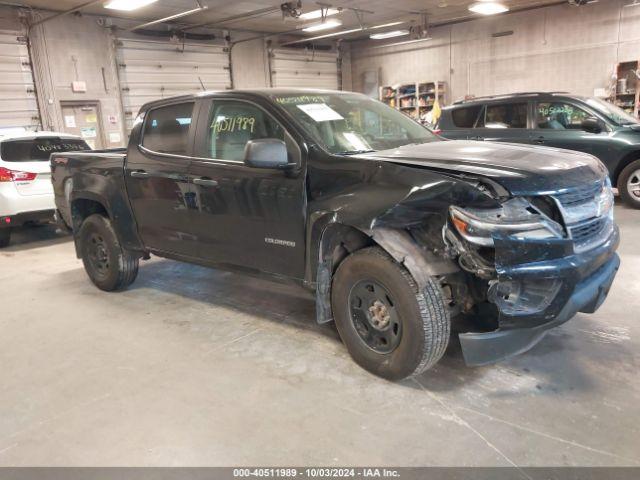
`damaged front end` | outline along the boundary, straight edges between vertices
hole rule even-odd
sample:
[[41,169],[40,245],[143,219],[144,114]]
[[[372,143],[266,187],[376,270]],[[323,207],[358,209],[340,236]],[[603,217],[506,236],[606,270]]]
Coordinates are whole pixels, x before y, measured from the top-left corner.
[[448,257],[457,261],[461,269],[471,277],[467,283],[473,285],[467,299],[457,299],[458,303],[473,304],[475,312],[494,317],[497,312],[497,328],[492,331],[463,333],[459,335],[465,360],[468,365],[482,365],[495,362],[527,350],[537,343],[549,329],[565,322],[579,312],[593,313],[604,301],[620,263],[616,251],[619,241],[619,232],[613,221],[613,197],[609,180],[601,179],[587,186],[540,195],[505,198],[494,208],[449,207],[449,218],[442,231]]

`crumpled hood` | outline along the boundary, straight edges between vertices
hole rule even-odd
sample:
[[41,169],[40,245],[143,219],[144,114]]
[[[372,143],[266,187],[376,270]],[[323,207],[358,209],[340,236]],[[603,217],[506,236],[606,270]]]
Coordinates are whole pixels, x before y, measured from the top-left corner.
[[526,195],[552,193],[581,186],[603,179],[607,174],[606,167],[596,158],[587,154],[554,148],[513,144],[467,141],[437,141],[429,143],[403,146],[396,149],[380,151],[357,156],[362,159],[391,162],[449,171],[453,173],[466,173],[488,177],[500,184],[514,195]]

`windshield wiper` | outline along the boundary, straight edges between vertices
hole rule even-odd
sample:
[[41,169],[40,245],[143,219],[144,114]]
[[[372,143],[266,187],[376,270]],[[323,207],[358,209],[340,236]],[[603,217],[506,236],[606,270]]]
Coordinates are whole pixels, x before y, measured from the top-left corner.
[[364,149],[360,150],[356,150],[337,152],[336,155],[353,155],[367,153],[375,152],[377,150],[369,149]]

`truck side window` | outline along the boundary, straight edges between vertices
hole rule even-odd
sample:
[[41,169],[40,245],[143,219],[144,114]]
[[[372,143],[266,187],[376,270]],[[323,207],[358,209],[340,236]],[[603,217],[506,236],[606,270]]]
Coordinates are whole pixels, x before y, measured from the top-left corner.
[[142,146],[154,152],[165,153],[177,155],[187,155],[187,144],[189,130],[191,123],[194,103],[183,103],[181,104],[169,105],[151,110],[147,113],[142,141]]
[[507,104],[493,104],[487,105],[485,114],[484,123],[481,120],[479,127],[500,129],[517,128],[523,129],[527,127],[527,103],[511,103]]
[[557,102],[551,103],[548,102],[544,103],[539,103],[537,109],[537,125],[539,129],[544,129],[565,130],[569,129],[574,130],[582,130],[582,122],[587,118],[593,116],[585,111],[573,105],[565,103]]
[[456,127],[461,128],[473,128],[475,124],[479,114],[482,108],[483,107],[479,105],[470,107],[453,109],[452,114],[452,118],[454,123]]
[[213,107],[209,123],[207,153],[209,157],[222,160],[243,161],[245,146],[251,140],[271,138],[285,140],[285,131],[273,118],[260,108],[252,104],[240,101],[226,100],[224,101],[214,101]]

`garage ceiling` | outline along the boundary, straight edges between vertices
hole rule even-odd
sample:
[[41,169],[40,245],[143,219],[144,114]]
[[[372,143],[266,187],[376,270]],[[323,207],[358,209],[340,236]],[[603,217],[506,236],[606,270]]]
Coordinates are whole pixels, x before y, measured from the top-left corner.
[[[364,24],[373,25],[399,20],[418,21],[420,17],[415,12],[425,12],[428,16],[430,24],[439,24],[481,16],[470,13],[466,8],[474,0],[396,0],[392,2],[388,0],[325,0],[321,3],[346,9],[336,17],[344,23],[338,30],[354,29],[359,26],[358,16],[352,9],[360,9],[371,13],[362,12]],[[198,24],[218,21],[232,17],[262,10],[271,7],[275,10],[252,17],[222,23],[220,27],[272,33],[291,31],[302,25],[304,21],[289,19],[284,22],[279,7],[283,0],[238,0],[231,2],[227,0],[201,0],[202,4],[208,7],[206,11],[178,20],[182,24]],[[123,12],[104,9],[100,3],[81,10],[86,13],[135,19],[141,22],[154,20],[183,12],[197,7],[196,0],[158,0],[157,2],[132,12]],[[59,11],[70,10],[88,2],[86,0],[23,0],[23,4],[36,8]],[[562,3],[558,0],[500,0],[510,7],[512,11],[529,8]],[[303,11],[317,10],[319,6],[314,0],[303,0]],[[315,34],[303,34],[311,37]],[[329,30],[321,33],[333,32]]]

